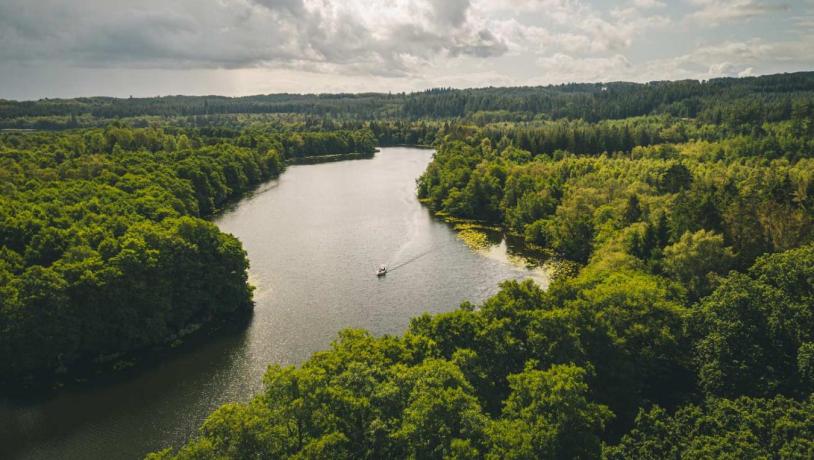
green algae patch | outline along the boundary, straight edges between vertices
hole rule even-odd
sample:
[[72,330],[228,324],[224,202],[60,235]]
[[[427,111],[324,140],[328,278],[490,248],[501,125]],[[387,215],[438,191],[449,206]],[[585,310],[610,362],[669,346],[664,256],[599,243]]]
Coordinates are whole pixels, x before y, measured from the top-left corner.
[[483,250],[489,248],[491,244],[486,234],[474,228],[469,228],[457,229],[456,227],[458,237],[469,247],[474,250]]

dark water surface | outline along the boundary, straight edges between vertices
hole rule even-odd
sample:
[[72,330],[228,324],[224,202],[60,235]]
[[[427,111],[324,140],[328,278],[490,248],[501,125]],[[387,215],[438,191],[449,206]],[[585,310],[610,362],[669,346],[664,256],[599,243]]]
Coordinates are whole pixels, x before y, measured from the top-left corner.
[[[225,402],[246,400],[259,390],[262,374],[269,363],[297,364],[313,352],[325,348],[343,327],[365,328],[376,334],[401,334],[412,317],[423,313],[453,310],[463,300],[479,302],[495,292],[500,280],[534,277],[545,284],[545,272],[529,269],[507,254],[505,242],[482,251],[471,251],[448,225],[434,219],[415,197],[415,181],[431,159],[432,151],[409,148],[385,148],[372,159],[290,167],[279,179],[268,184],[214,220],[221,229],[240,238],[251,260],[250,280],[255,287],[255,312],[248,326],[233,334],[223,334],[196,346],[186,347],[122,381],[66,389],[36,401],[0,401],[0,458],[55,459],[141,458],[145,453],[184,442],[191,437],[207,414]],[[379,280],[374,273],[381,262],[398,268]]]

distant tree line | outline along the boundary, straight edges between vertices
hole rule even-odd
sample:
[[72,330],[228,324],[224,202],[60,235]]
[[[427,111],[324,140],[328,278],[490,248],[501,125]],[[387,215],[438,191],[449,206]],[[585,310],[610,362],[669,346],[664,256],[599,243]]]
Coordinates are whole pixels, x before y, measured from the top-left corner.
[[125,99],[102,97],[67,99],[44,99],[36,101],[0,101],[0,126],[11,127],[5,121],[18,120],[18,125],[28,118],[63,117],[52,119],[55,126],[75,127],[82,116],[109,119],[143,116],[202,116],[228,114],[303,114],[361,120],[404,118],[408,119],[471,118],[481,122],[498,119],[505,121],[520,121],[531,117],[549,119],[579,119],[589,122],[656,114],[696,118],[706,123],[735,125],[788,120],[801,110],[811,112],[814,101],[814,72],[795,73],[743,78],[723,78],[706,81],[685,80],[672,82],[571,84],[531,87],[464,89],[435,89],[422,92],[390,94],[376,93],[348,94],[275,94],[231,98],[218,96],[173,96]]

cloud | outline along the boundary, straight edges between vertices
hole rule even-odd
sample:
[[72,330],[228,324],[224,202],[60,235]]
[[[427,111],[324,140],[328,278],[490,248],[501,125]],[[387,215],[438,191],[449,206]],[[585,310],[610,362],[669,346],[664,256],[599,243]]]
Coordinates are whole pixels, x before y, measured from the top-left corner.
[[707,24],[716,25],[725,21],[749,19],[755,17],[777,12],[788,11],[790,7],[788,3],[768,0],[764,1],[758,0],[690,0],[690,2],[699,8],[691,14],[690,18]]
[[606,57],[581,58],[562,53],[536,59],[536,63],[539,74],[532,82],[542,84],[575,81],[593,82],[623,80],[644,82],[657,80],[704,79],[723,77],[744,77],[767,73],[805,70],[814,68],[814,56],[809,51],[814,48],[814,34],[799,40],[772,42],[761,39],[754,39],[744,42],[727,41],[695,47],[685,54],[636,63],[619,54]]
[[[634,0],[620,7],[614,7],[607,13],[601,12],[589,3],[578,0],[480,0],[474,4],[474,9],[484,16],[493,16],[503,14],[513,14],[513,18],[492,21],[490,29],[501,31],[502,36],[516,48],[530,49],[540,54],[553,50],[582,55],[608,52],[616,53],[630,47],[638,36],[649,30],[661,28],[670,24],[671,20],[666,16],[648,13],[643,11],[662,4],[655,0]],[[520,21],[528,16],[546,25],[530,25]]]
[[755,75],[753,67],[748,67],[737,74],[738,77],[749,77]]
[[688,53],[676,57],[662,59],[650,62],[641,70],[641,74],[656,79],[733,77],[755,75],[759,73],[768,73],[814,69],[814,56],[810,52],[814,44],[814,35],[791,41],[770,42],[763,39],[754,39],[744,42],[729,41],[697,47]]
[[619,54],[604,58],[588,58],[580,59],[561,53],[557,53],[552,56],[540,58],[536,62],[543,75],[543,80],[550,82],[583,81],[588,82],[597,82],[617,79],[621,76],[626,76],[631,74],[633,66],[627,58]]
[[[324,70],[334,72],[386,74],[398,75],[410,72],[410,64],[429,61],[441,56],[493,57],[502,55],[509,49],[503,38],[468,20],[469,0],[433,0],[392,7],[387,1],[353,3],[337,0],[206,0],[181,0],[173,2],[146,0],[130,5],[118,1],[79,0],[72,3],[72,8],[50,8],[58,3],[50,0],[40,3],[23,0],[6,0],[0,7],[0,34],[4,44],[0,51],[0,59],[18,61],[63,60],[72,65],[91,67],[125,66],[143,68],[245,68],[269,66]],[[384,13],[376,16],[362,14],[364,10]]]
[[810,31],[814,30],[814,15],[807,15],[805,16],[800,16],[793,18],[793,20],[798,28],[804,30]]
[[459,27],[465,23],[467,11],[470,6],[470,0],[432,0],[430,2],[435,13],[435,18],[443,25],[449,25],[455,27]]
[[[6,0],[1,10],[0,35],[8,45],[0,49],[0,58],[18,61],[61,60],[70,65],[88,67],[173,68],[222,68],[233,69],[259,67],[287,68],[354,75],[416,75],[416,66],[426,66],[443,59],[501,57],[510,51],[543,54],[551,51],[581,54],[618,52],[629,47],[640,32],[670,23],[666,17],[641,13],[635,8],[616,9],[604,16],[590,5],[579,0],[504,0],[504,7],[527,9],[548,20],[560,30],[519,23],[516,19],[497,19],[491,14],[495,7],[482,0],[251,0],[144,0],[135,4],[120,1],[76,0],[69,9],[58,7],[59,1]],[[635,0],[631,4],[649,8],[659,5],[657,0]]]
[[[814,68],[814,0],[795,2],[775,0],[623,0],[615,3],[602,0],[139,0],[0,0],[0,96],[98,94],[185,93],[195,91],[250,93],[250,86],[260,91],[407,90],[438,86],[520,85],[584,81],[679,79],[746,75]],[[741,22],[761,18],[756,27],[744,27]]]
[[665,2],[658,0],[633,0],[632,4],[636,7],[645,9],[650,8],[662,8],[666,6]]

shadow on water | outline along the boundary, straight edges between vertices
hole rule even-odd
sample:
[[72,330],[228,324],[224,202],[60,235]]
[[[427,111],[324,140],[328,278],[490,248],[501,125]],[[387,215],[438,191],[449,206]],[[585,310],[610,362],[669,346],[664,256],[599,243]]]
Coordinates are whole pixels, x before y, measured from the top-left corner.
[[[91,376],[87,381],[81,379],[57,388],[32,391],[10,390],[0,401],[0,445],[0,458],[14,458],[18,456],[46,457],[38,455],[37,445],[58,442],[76,432],[103,425],[123,413],[137,414],[150,410],[174,395],[165,393],[182,381],[186,382],[185,387],[194,387],[209,380],[213,368],[229,367],[236,357],[241,355],[247,346],[248,335],[247,330],[253,317],[251,313],[215,329],[209,328],[191,336],[174,348],[142,353],[132,357],[136,362],[136,366],[117,372]],[[52,417],[48,414],[70,414],[68,419]]]
[[[248,333],[254,314],[253,310],[227,321],[206,325],[177,344],[156,347],[124,355],[118,362],[127,364],[123,369],[100,368],[96,366],[84,366],[61,378],[59,383],[50,387],[0,388],[0,459],[13,458],[50,458],[50,454],[40,453],[38,446],[57,443],[62,439],[68,439],[77,431],[90,430],[118,417],[122,412],[135,414],[156,406],[167,400],[166,390],[174,387],[179,380],[186,381],[193,385],[204,382],[211,377],[212,369],[231,367],[236,356],[240,356],[248,345]],[[210,218],[216,220],[240,207],[243,203],[279,187],[279,178],[275,178],[258,186],[239,199],[231,201]],[[68,420],[50,415],[69,414]],[[192,434],[191,430],[182,439]]]

